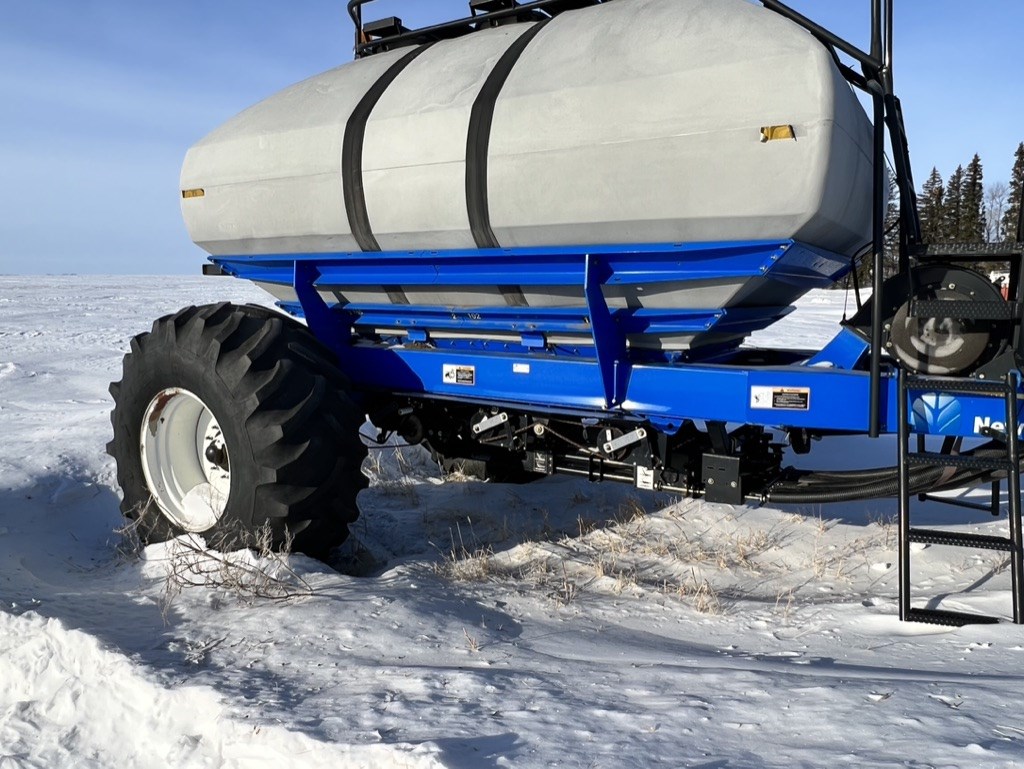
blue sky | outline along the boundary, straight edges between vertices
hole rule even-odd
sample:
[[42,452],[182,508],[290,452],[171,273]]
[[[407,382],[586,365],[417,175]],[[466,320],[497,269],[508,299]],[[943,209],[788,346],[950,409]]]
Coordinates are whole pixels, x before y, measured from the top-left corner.
[[[170,3],[127,0],[0,0],[0,273],[198,273],[205,255],[190,242],[180,220],[178,178],[181,159],[190,144],[233,114],[285,86],[350,59],[352,38],[343,0],[176,0]],[[935,164],[945,177],[979,151],[989,182],[1007,179],[1016,145],[1024,139],[1024,102],[1021,85],[1021,31],[1024,27],[1024,1],[896,0],[896,86],[904,104],[917,184]],[[855,42],[867,45],[869,0],[794,0],[794,6]],[[465,14],[464,0],[379,0],[367,9],[367,18],[398,14],[411,27]]]

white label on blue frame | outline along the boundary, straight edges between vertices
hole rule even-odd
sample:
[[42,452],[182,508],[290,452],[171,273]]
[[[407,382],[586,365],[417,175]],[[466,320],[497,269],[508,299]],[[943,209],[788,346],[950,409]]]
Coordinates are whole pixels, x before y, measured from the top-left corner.
[[796,388],[753,386],[751,390],[750,409],[801,411],[810,411],[810,398],[811,392],[810,388]]
[[445,364],[443,367],[443,383],[450,385],[475,386],[476,381],[475,370],[475,366]]

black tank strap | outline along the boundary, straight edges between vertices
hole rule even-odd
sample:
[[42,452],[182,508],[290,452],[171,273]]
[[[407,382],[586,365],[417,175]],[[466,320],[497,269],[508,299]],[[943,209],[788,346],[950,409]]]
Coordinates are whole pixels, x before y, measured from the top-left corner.
[[488,160],[494,111],[497,100],[510,74],[529,44],[552,19],[548,19],[537,23],[514,42],[506,51],[492,70],[473,105],[468,134],[466,162],[466,190],[469,219],[474,239],[478,248],[496,248],[500,246],[491,227],[488,194]]
[[392,83],[415,59],[434,44],[430,43],[412,50],[392,64],[379,78],[359,102],[347,123],[343,142],[342,165],[342,181],[346,210],[352,233],[363,251],[374,252],[381,250],[370,225],[363,181],[363,152],[367,123],[371,113]]

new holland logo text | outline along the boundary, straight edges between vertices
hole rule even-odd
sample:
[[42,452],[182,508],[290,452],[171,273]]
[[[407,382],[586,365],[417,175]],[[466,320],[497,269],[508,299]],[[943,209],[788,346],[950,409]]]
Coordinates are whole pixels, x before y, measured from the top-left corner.
[[[1005,432],[1005,423],[1001,421],[995,421],[988,417],[976,416],[974,422],[974,433],[981,435],[985,435],[988,430],[999,432]],[[1024,437],[1024,423],[1018,426],[1018,435]]]

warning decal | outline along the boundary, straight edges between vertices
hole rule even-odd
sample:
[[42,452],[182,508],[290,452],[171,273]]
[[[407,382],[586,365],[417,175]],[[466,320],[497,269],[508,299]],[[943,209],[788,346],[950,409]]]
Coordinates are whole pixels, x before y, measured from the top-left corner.
[[443,384],[470,386],[475,386],[475,366],[455,365],[445,364],[443,367]]
[[791,411],[809,411],[811,389],[806,388],[761,387],[757,386],[751,388],[751,398],[750,405],[752,409],[784,410]]

